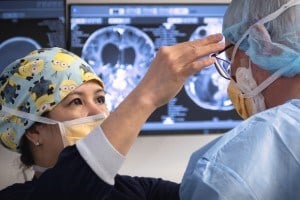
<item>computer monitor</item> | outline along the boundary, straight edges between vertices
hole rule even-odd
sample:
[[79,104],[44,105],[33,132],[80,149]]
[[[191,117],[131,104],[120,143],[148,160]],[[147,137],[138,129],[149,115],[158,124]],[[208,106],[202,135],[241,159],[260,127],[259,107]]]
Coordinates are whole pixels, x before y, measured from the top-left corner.
[[[112,112],[116,107],[140,81],[143,77],[157,51],[161,46],[172,45],[181,42],[202,38],[213,33],[221,32],[223,15],[227,7],[227,4],[174,4],[170,3],[158,4],[133,3],[127,4],[99,3],[85,4],[72,3],[68,4],[68,24],[69,38],[68,49],[80,56],[93,67],[97,74],[103,79],[107,93],[107,106]],[[227,86],[229,82],[219,76],[214,66],[210,66],[189,78],[178,95],[167,104],[154,112],[149,118],[142,129],[142,134],[164,134],[187,133],[221,133],[234,127],[241,121],[227,95]]]
[[0,1],[0,61],[0,72],[11,62],[26,55],[33,50],[44,47],[52,47],[56,46],[66,48],[65,19],[65,0],[32,0],[28,1],[10,0],[6,1]]

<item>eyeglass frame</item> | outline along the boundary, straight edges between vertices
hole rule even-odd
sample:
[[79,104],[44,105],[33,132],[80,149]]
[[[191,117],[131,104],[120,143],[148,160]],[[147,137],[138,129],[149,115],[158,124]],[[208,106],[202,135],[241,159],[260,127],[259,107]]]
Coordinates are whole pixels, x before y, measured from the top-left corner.
[[216,62],[215,60],[214,65],[216,69],[220,75],[222,77],[228,80],[230,80],[230,76],[231,77],[228,71],[223,68],[219,62],[219,60],[223,60],[221,61],[225,62],[230,65],[232,63],[229,61],[218,57],[218,55],[219,55],[228,49],[234,46],[234,44],[231,44],[227,46],[222,50],[216,53],[210,55],[210,57],[214,57],[216,58]]

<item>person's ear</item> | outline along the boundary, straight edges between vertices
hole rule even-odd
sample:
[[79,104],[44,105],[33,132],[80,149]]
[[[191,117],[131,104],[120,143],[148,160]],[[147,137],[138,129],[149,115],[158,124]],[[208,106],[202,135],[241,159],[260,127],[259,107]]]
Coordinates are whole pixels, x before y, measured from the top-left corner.
[[36,146],[40,146],[42,144],[41,137],[41,136],[36,126],[34,124],[33,126],[28,129],[27,129],[25,134],[26,138]]

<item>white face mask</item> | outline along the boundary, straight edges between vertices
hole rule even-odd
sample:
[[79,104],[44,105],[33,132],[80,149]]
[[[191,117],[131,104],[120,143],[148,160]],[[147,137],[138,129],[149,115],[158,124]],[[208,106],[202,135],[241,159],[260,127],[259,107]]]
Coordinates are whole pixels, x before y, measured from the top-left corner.
[[230,98],[239,115],[244,119],[246,119],[252,115],[256,113],[260,112],[266,109],[264,98],[260,91],[257,91],[257,93],[253,93],[250,97],[249,95],[252,91],[258,87],[256,82],[254,78],[253,77],[251,65],[251,61],[249,59],[249,67],[247,68],[243,67],[239,67],[237,70],[236,75],[236,84],[232,79],[231,81],[228,88],[228,95]]
[[242,91],[246,98],[249,98],[252,104],[252,114],[254,114],[262,111],[266,109],[266,107],[263,95],[262,96],[261,91],[257,91],[257,92],[252,94],[251,96],[247,97],[247,94],[251,93],[254,89],[258,87],[258,86],[254,78],[253,77],[251,63],[250,58],[249,61],[248,68],[242,67],[238,68],[236,73],[236,77],[237,85],[241,91]]
[[20,111],[4,106],[2,106],[2,110],[7,113],[11,113],[9,114],[14,115],[36,122],[39,122],[45,124],[53,125],[57,124],[60,130],[64,147],[75,144],[78,140],[84,137],[91,132],[91,131],[102,123],[106,117],[107,116],[103,113],[97,114],[98,115],[89,116],[72,120],[62,122],[47,118]]

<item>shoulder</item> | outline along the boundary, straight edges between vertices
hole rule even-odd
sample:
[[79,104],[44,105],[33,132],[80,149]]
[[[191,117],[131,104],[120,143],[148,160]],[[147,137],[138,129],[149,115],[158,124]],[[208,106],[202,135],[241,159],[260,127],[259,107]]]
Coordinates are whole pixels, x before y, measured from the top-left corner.
[[26,197],[31,191],[35,184],[35,181],[28,181],[24,183],[19,183],[11,185],[0,191],[0,199],[3,200],[17,200],[26,199]]
[[[200,149],[194,153],[185,172],[180,190],[182,199],[189,199],[193,196],[198,199],[210,196],[216,199],[218,195],[226,197],[229,199],[248,199],[252,198],[265,199],[264,197],[269,194],[260,191],[277,191],[273,194],[278,194],[277,199],[284,199],[287,193],[298,197],[292,199],[299,199],[298,195],[289,190],[288,192],[281,189],[278,180],[294,180],[295,174],[299,174],[298,161],[300,157],[299,151],[300,129],[299,131],[300,117],[300,100],[293,100],[281,105],[267,110],[257,114],[246,120],[230,131],[226,133],[203,149]],[[266,180],[270,180],[268,184],[257,184]],[[286,167],[286,163],[289,163],[289,168]],[[230,193],[234,189],[234,193]]]
[[178,186],[179,184],[174,182],[165,180],[161,178],[143,177],[134,176],[122,175],[117,175],[115,178],[116,183],[124,183],[140,185],[144,186],[145,185],[153,185],[160,184],[168,186]]
[[201,157],[205,160],[211,160],[220,159],[224,158],[224,151],[226,156],[231,156],[234,160],[238,158],[237,155],[241,155],[243,153],[252,152],[250,151],[242,151],[249,148],[253,150],[263,146],[265,142],[272,141],[276,142],[280,137],[281,139],[285,136],[289,136],[294,135],[293,138],[298,138],[300,119],[298,116],[300,115],[300,100],[293,100],[285,103],[281,105],[264,111],[257,114],[242,122],[236,127],[210,143],[193,153],[191,161],[195,164]]
[[170,199],[175,200],[179,198],[179,184],[174,182],[164,180],[160,178],[137,177],[126,176],[122,175],[117,175],[115,179],[115,183],[114,190],[119,192],[117,193],[122,193],[126,194],[127,197],[132,197],[132,199],[154,199],[152,200],[166,199],[164,200]]

